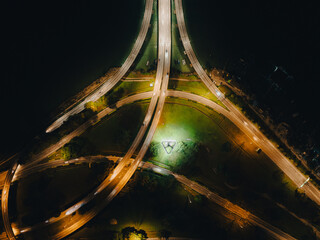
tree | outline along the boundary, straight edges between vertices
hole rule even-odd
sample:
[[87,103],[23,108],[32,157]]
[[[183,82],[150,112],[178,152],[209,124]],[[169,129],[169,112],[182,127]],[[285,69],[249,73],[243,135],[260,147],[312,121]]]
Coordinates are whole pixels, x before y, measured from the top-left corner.
[[122,97],[124,93],[124,89],[122,88],[121,88],[116,91],[111,92],[107,97],[107,101],[109,106],[114,104]]
[[148,238],[147,234],[144,230],[140,229],[141,230],[136,231],[136,233],[141,240],[144,240]]
[[129,238],[131,234],[136,232],[137,230],[133,227],[127,227],[121,230],[122,239],[123,238],[125,240],[125,239],[129,239]]
[[160,231],[160,238],[164,238],[166,240],[170,239],[168,238],[173,234],[171,232],[165,229],[164,229]]
[[136,240],[137,237],[138,238],[142,240],[146,240],[148,238],[147,233],[143,230],[142,229],[138,230],[133,227],[127,227],[121,230],[122,239],[123,238],[124,240],[128,239],[126,240],[130,239],[131,236],[134,236]]

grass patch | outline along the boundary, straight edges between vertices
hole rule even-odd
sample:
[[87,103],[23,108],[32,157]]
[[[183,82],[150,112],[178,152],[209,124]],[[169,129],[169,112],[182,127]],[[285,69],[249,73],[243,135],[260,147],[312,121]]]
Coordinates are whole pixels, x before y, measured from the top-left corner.
[[96,148],[99,153],[103,154],[112,153],[116,153],[121,154],[126,151],[134,139],[143,121],[148,105],[148,101],[142,101],[144,102],[135,103],[122,107],[115,112],[96,124],[94,128],[89,129],[83,136],[83,137],[88,139]]
[[[210,188],[215,189],[218,193],[263,218],[268,220],[277,226],[300,238],[310,233],[310,228],[275,205],[276,201],[281,203],[300,216],[310,220],[314,224],[319,224],[319,208],[308,199],[297,197],[296,188],[290,180],[280,173],[278,169],[268,157],[262,153],[259,154],[255,151],[257,147],[234,125],[228,120],[217,114],[204,114],[196,109],[182,106],[180,101],[180,105],[174,104],[166,104],[160,123],[153,139],[153,145],[157,150],[151,149],[150,157],[153,162],[167,165],[172,169],[178,171]],[[176,147],[171,154],[167,154],[160,143],[168,139],[177,141],[177,145],[192,141],[193,145],[187,146],[187,149],[195,145],[200,146],[193,155],[186,151],[180,151],[180,147]],[[276,214],[269,213],[265,206],[265,201],[270,205]],[[189,101],[193,107],[198,108],[198,104]],[[269,197],[266,201],[265,195]]]
[[237,107],[240,111],[244,111],[245,106],[246,108],[246,103],[230,89],[226,86],[222,85],[220,87],[219,85],[219,90]]
[[[114,89],[116,90],[123,87],[124,91],[124,96],[129,96],[138,93],[152,91],[153,89],[154,88],[149,85],[152,83],[154,83],[154,80],[149,80],[151,81],[132,82],[121,82],[121,84]],[[123,96],[122,98],[124,98]]]
[[[154,86],[149,84],[154,83],[154,79],[149,81],[135,82],[121,82],[112,90],[105,95],[101,97],[95,102],[90,102],[86,104],[86,109],[80,113],[72,116],[59,128],[53,132],[46,134],[41,135],[41,138],[32,140],[29,144],[24,153],[21,163],[27,162],[32,154],[36,154],[42,151],[47,148],[53,144],[57,143],[62,137],[68,134],[77,128],[88,120],[95,115],[95,112],[99,112],[109,106],[124,98],[138,93],[152,91]],[[65,155],[69,154],[67,151]]]
[[[249,239],[247,234],[240,238],[238,233],[229,230],[227,225],[223,226],[217,214],[212,214],[212,210],[208,211],[209,203],[202,197],[196,194],[192,194],[177,183],[173,177],[161,176],[148,171],[136,172],[134,176],[123,190],[110,204],[102,213],[84,228],[69,238],[76,238],[85,237],[89,238],[93,236],[97,239],[105,239],[104,236],[109,235],[111,239],[117,239],[121,230],[126,227],[132,227],[145,230],[149,238],[153,238],[163,236],[164,232],[173,237],[182,237],[202,239],[212,239],[212,235],[216,239]],[[188,203],[190,198],[193,204]],[[117,223],[113,225],[110,222]]]
[[196,75],[192,75],[180,74],[180,77],[189,79],[190,80],[199,80],[199,77]]
[[149,84],[154,83],[154,79],[149,81],[145,81],[133,82],[135,81],[129,82],[125,81],[127,82],[122,81],[114,88],[105,95],[99,98],[97,101],[93,102],[89,102],[86,104],[86,108],[93,110],[91,111],[99,112],[109,106],[124,98],[138,93],[152,91],[154,86]]
[[168,88],[171,89],[181,91],[188,92],[202,96],[211,100],[224,107],[223,103],[214,95],[212,94],[202,82],[188,81],[171,80],[170,79]]
[[81,137],[74,137],[70,142],[66,144],[52,155],[48,158],[51,160],[60,159],[68,160],[73,159],[80,157],[87,156],[92,156],[97,155],[98,152],[96,148],[88,139]]
[[140,70],[134,70],[136,71],[132,71],[125,77],[128,78],[134,78],[149,77],[153,77],[155,78],[156,71],[144,72],[138,71]]
[[85,196],[106,176],[113,166],[113,162],[107,160],[106,163],[92,164],[90,169],[87,164],[76,165],[72,165],[68,167],[60,167],[46,170],[42,172],[28,176],[23,179],[18,181],[16,196],[18,219],[18,224],[21,226],[29,226],[52,217],[53,216],[58,216],[60,212],[78,201]]
[[[158,149],[155,155],[154,160],[173,167],[172,170],[176,170],[175,167],[182,161],[187,162],[188,160],[185,155],[180,152],[185,144],[190,148],[195,148],[197,151],[197,145],[213,145],[209,143],[215,142],[220,143],[226,139],[224,130],[223,132],[219,125],[213,123],[219,123],[221,124],[227,120],[223,116],[202,105],[187,100],[181,99],[169,98],[165,105],[163,114],[160,120],[159,125],[153,138],[152,144],[158,146]],[[171,154],[167,154],[161,143],[166,140],[175,140],[177,143]],[[228,127],[237,131],[237,129],[231,122]],[[221,158],[225,158],[225,154],[223,151]],[[221,144],[213,144],[217,146]],[[218,148],[213,150],[220,150]],[[207,151],[210,151],[209,147]]]

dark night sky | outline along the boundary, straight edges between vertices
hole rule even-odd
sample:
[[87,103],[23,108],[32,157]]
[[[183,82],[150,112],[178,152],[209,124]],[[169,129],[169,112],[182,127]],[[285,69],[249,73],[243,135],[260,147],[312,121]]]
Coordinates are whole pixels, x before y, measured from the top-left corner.
[[[50,114],[62,101],[76,93],[95,79],[111,66],[119,66],[128,53],[137,34],[143,10],[142,0],[100,1],[81,0],[77,1],[11,1],[7,0],[2,3],[1,12],[2,47],[1,54],[4,62],[2,75],[0,99],[2,103],[1,116],[1,137],[6,143],[1,145],[0,153],[15,151],[44,128],[48,123]],[[303,93],[301,100],[307,102],[314,101],[312,108],[319,104],[318,91],[320,80],[318,75],[320,39],[319,10],[316,6],[316,1],[277,0],[261,1],[241,1],[185,0],[189,19],[190,32],[212,41],[212,46],[207,47],[207,51],[215,51],[222,56],[220,64],[224,62],[223,56],[232,51],[240,56],[245,53],[272,63],[277,63],[285,67],[295,78]],[[315,118],[315,113],[307,107],[304,111]],[[190,19],[198,19],[191,24]],[[201,41],[196,36],[194,41]],[[306,106],[305,102],[301,106]]]

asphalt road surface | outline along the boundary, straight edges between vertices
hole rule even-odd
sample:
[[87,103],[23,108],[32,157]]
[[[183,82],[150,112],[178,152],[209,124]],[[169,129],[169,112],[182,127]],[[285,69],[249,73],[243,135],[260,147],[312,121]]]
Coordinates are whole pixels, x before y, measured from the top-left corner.
[[[18,230],[12,228],[9,218],[8,209],[8,200],[10,185],[12,181],[16,171],[18,167],[22,170],[29,167],[33,166],[59,149],[75,137],[80,135],[84,132],[91,126],[100,120],[107,115],[113,112],[115,110],[111,108],[106,108],[91,119],[82,125],[74,131],[66,136],[61,140],[57,143],[51,146],[50,147],[34,157],[31,162],[22,166],[17,164],[18,156],[14,157],[12,165],[7,172],[4,184],[3,183],[3,188],[1,200],[1,204],[2,208],[1,207],[3,221],[6,232],[9,239],[15,239],[15,235],[19,234]],[[122,100],[121,100],[116,104],[117,108],[129,103],[146,98],[150,98],[153,92],[147,92],[128,97]]]
[[46,133],[51,132],[58,128],[71,116],[76,114],[80,112],[85,109],[85,104],[91,101],[95,101],[112,89],[123,77],[128,71],[132,65],[141,49],[146,37],[150,24],[153,6],[153,0],[146,0],[145,10],[142,25],[137,39],[130,54],[120,69],[108,80],[96,90],[77,105],[69,111],[65,113],[61,116],[46,129]]
[[[116,168],[112,175],[108,177],[102,186],[97,188],[95,192],[94,192],[78,203],[65,211],[61,214],[58,221],[55,219],[49,219],[45,222],[47,226],[36,232],[36,236],[49,239],[60,239],[70,234],[78,229],[94,217],[116,196],[131,178],[147,150],[149,146],[159,121],[161,114],[164,105],[169,78],[171,54],[171,0],[159,0],[159,49],[158,72],[157,74],[160,79],[159,84],[161,84],[160,93],[156,86],[153,95],[155,96],[159,96],[157,107],[149,130],[146,138],[138,154],[137,158],[132,163],[130,159],[123,159]],[[79,209],[84,206],[88,206],[89,201],[92,207],[92,208],[84,213],[79,214]],[[145,120],[150,121],[151,117],[148,117],[148,110]],[[140,138],[139,133],[135,140]],[[143,125],[140,130],[146,128]],[[23,232],[27,232],[28,228]],[[150,114],[154,112],[151,110]],[[142,124],[145,125],[147,121]],[[118,166],[120,170],[117,171]],[[137,140],[137,145],[139,144]]]
[[169,170],[160,167],[146,162],[140,164],[141,168],[145,169],[149,169],[163,175],[171,175],[175,177],[177,181],[190,188],[196,192],[207,197],[211,201],[217,204],[232,213],[238,216],[242,219],[245,219],[253,224],[262,228],[271,236],[275,239],[288,240],[293,240],[296,239],[286,233],[268,223],[256,216],[236,205],[232,203],[228,200],[209,190],[205,187],[196,182],[192,181],[181,175],[174,173]]
[[[191,93],[169,90],[171,91],[167,91],[167,97],[177,97],[192,100],[207,106],[211,108],[221,114],[229,118],[230,112],[224,108],[208,99]],[[39,165],[30,165],[22,168],[19,166],[16,172],[16,175],[12,181],[16,180],[16,179],[26,175],[30,174],[38,169],[39,171],[46,167],[53,167],[57,166],[64,165],[71,163],[70,161],[66,162],[63,160],[52,162],[46,163]],[[146,98],[150,98],[153,92],[148,92],[146,93],[142,93],[131,96],[128,98],[121,100],[122,103],[117,103],[118,106],[122,106],[124,104],[132,103],[132,102]],[[101,111],[99,119],[108,113],[107,108],[103,114]],[[26,228],[24,229],[19,229],[25,231],[29,231],[33,228]],[[5,176],[7,172],[3,172],[0,176]],[[79,207],[80,201],[79,204],[74,205],[73,208],[74,210],[78,205]],[[5,198],[4,203],[8,201]],[[54,222],[52,218],[50,221]],[[84,161],[88,161],[85,158]],[[77,159],[72,161],[78,161]],[[45,222],[41,224],[42,226]],[[99,188],[101,189],[101,185]]]
[[[159,79],[152,94],[157,101],[156,107],[156,111],[148,111],[142,127],[140,128],[141,134],[136,137],[134,144],[138,146],[142,138],[145,127],[151,120],[148,116],[154,115],[149,131],[136,159],[132,162],[130,159],[121,164],[121,169],[113,174],[102,188],[99,188],[84,201],[80,202],[64,212],[60,221],[55,221],[49,218],[46,223],[51,226],[44,228],[40,235],[49,239],[60,239],[68,235],[78,229],[91,219],[112,200],[125,185],[134,173],[146,152],[149,146],[159,121],[167,94],[167,88],[169,77],[171,54],[171,4],[170,0],[159,0],[159,43],[158,48],[159,54],[157,78]],[[196,57],[190,42],[185,25],[181,0],[175,0],[176,11],[179,29],[182,41],[186,52],[194,68],[201,79],[211,92],[219,98],[228,109],[225,115],[236,125],[266,153],[275,163],[298,187],[302,187],[307,195],[318,204],[320,203],[320,191],[311,183],[306,181],[309,179],[301,173],[252,123],[228,100],[223,95],[204,71]],[[131,66],[143,43],[149,24],[152,12],[153,0],[147,0],[146,5],[146,9],[142,28],[134,48],[122,68],[107,82],[92,95],[87,98],[89,102],[97,99],[111,89],[123,76]],[[2,195],[2,212],[5,228],[9,239],[15,239],[14,234],[9,221],[8,212],[8,195],[11,182],[18,166],[15,160],[7,173],[5,180]],[[37,163],[57,150],[74,137],[80,135],[89,127],[98,121],[99,117],[89,121],[83,125],[56,144],[33,158],[31,162],[24,167]],[[89,201],[93,207],[82,215],[77,212],[82,207],[88,205]],[[75,113],[79,110],[72,110],[66,114],[66,118],[59,121],[62,123],[69,117],[68,113]],[[229,204],[226,207],[230,206],[243,215],[247,213]],[[252,221],[256,221],[256,224],[263,224],[253,217]],[[110,109],[103,113],[108,114],[114,110]],[[81,109],[81,105],[84,101],[75,108]],[[220,107],[222,112],[226,110]],[[194,97],[199,100],[201,97]],[[143,93],[147,95],[151,93]],[[130,148],[128,152],[132,151]],[[148,21],[147,25],[144,24]]]
[[308,177],[302,174],[296,166],[279,151],[252,123],[223,95],[206,73],[200,64],[192,48],[187,32],[182,5],[182,0],[175,0],[176,15],[181,39],[189,59],[192,65],[202,81],[214,95],[218,97],[224,105],[228,108],[230,113],[228,117],[235,124],[252,140],[257,144],[257,145],[297,186],[302,188],[307,196],[320,206],[320,191],[310,182],[308,182]]
[[[195,191],[200,194],[206,196],[210,200],[227,210],[243,219],[250,221],[253,224],[262,228],[271,236],[276,239],[296,239],[277,228],[269,224],[263,220],[238,206],[233,204],[228,200],[221,197],[217,194],[209,190],[205,187],[193,181],[192,181],[181,175],[176,174],[169,170],[162,168],[151,163],[145,162],[140,162],[139,167],[144,169],[148,169],[153,171],[162,175],[172,175],[182,184],[187,186]],[[36,167],[33,166],[20,172],[18,168],[15,179],[21,178],[38,171],[42,171],[49,168],[61,166],[66,166],[73,163],[83,163],[102,162],[108,159],[116,162],[124,159],[116,156],[91,156],[87,157],[83,157],[74,159],[67,161],[63,160],[59,160],[47,163],[37,165]],[[19,229],[19,232],[23,232],[28,230],[28,227],[23,229]],[[134,158],[129,161],[133,162]]]

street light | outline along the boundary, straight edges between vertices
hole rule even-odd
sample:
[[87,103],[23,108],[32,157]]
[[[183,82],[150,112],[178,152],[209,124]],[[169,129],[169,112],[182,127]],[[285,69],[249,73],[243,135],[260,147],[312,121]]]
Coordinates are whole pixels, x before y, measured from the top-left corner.
[[303,184],[300,184],[302,185],[298,188],[302,188],[310,179],[310,178],[309,176]]

